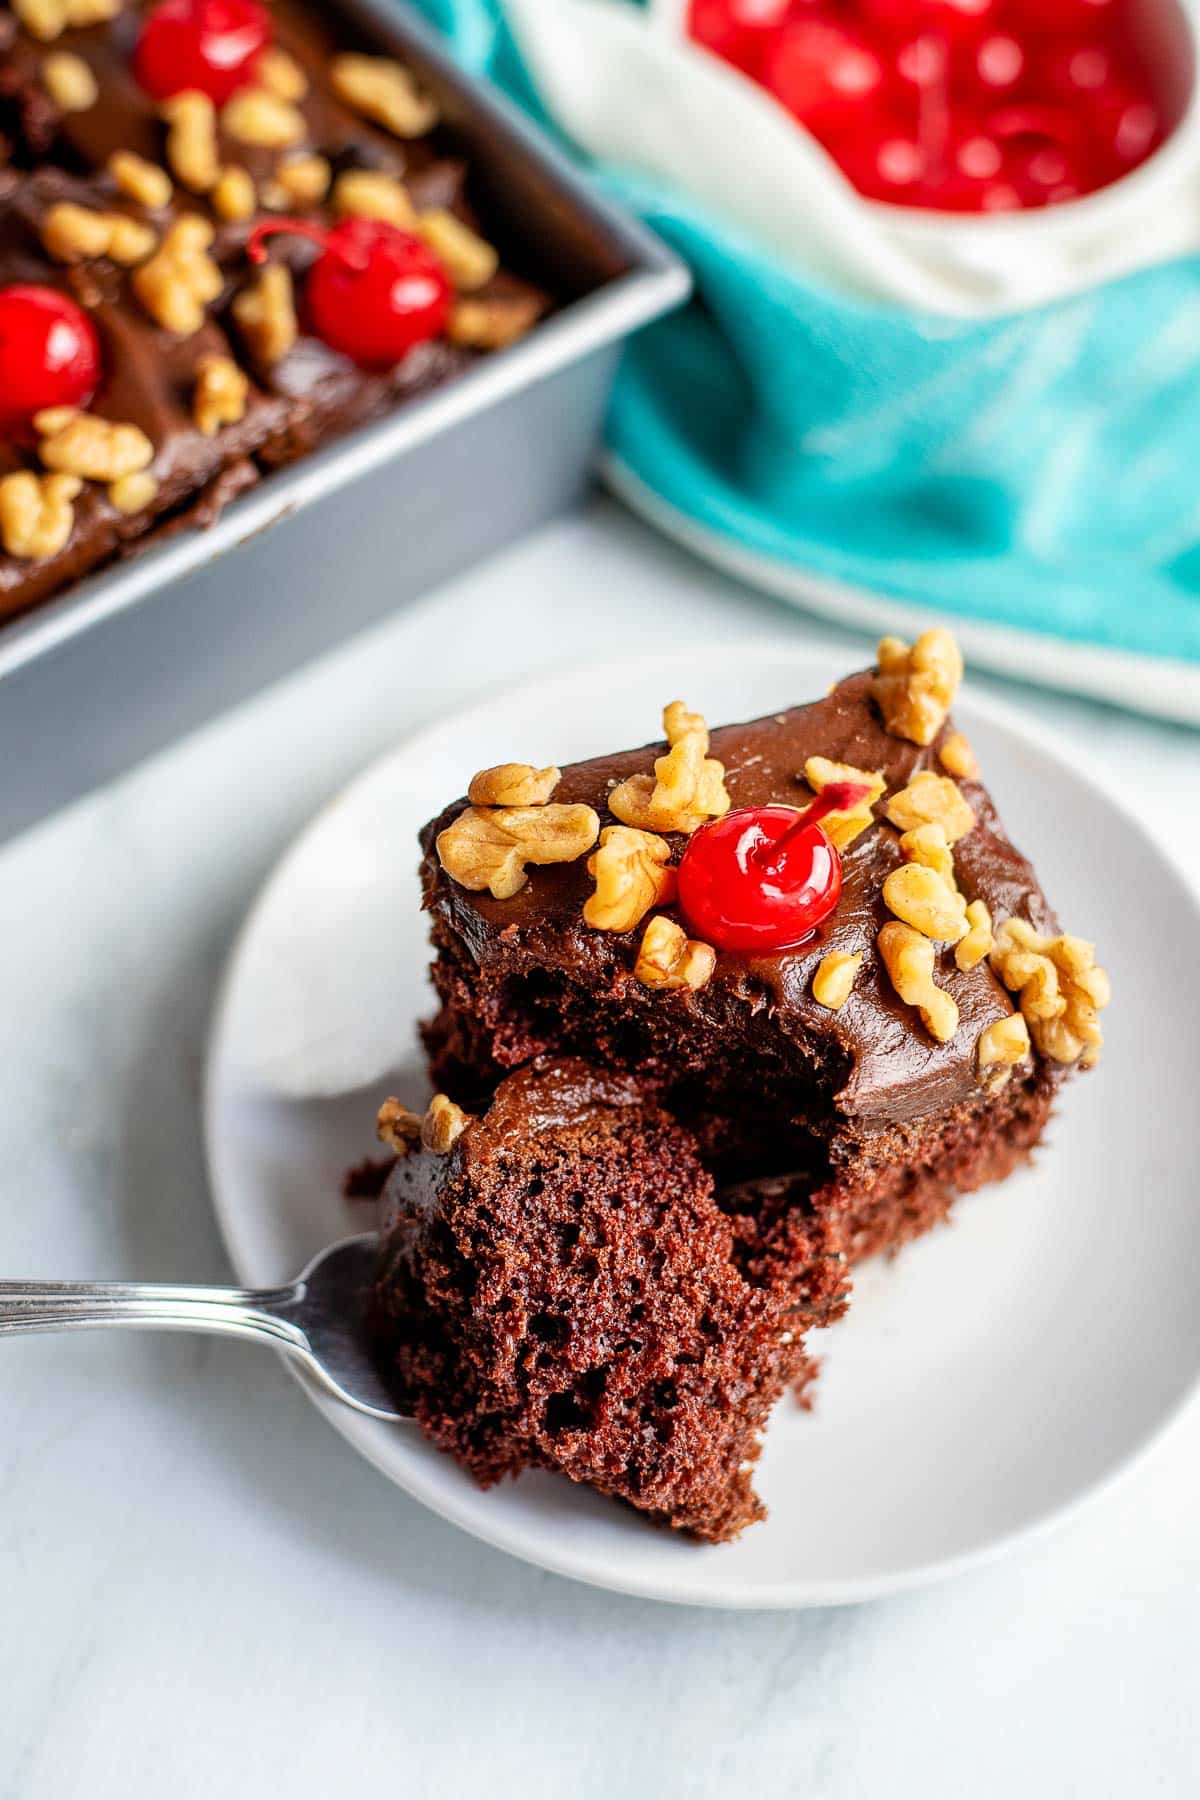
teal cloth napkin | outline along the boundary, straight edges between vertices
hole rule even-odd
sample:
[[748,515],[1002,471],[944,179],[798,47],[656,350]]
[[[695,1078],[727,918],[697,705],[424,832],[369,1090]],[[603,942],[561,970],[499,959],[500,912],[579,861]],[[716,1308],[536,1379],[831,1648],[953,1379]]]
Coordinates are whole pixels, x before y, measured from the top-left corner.
[[[596,178],[678,250],[694,271],[697,292],[690,307],[640,334],[622,362],[608,422],[608,446],[642,483],[680,512],[743,547],[818,574],[963,616],[1123,649],[1200,661],[1200,258],[1178,260],[1031,312],[980,322],[935,318],[834,294],[755,247],[685,196],[612,167],[593,170]],[[489,75],[552,130],[494,0],[414,0],[473,70]]]

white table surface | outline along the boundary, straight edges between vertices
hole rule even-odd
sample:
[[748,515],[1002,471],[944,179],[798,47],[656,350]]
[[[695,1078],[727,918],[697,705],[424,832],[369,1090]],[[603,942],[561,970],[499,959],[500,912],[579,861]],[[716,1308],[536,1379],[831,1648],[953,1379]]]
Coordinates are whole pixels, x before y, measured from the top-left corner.
[[[817,1800],[1195,1795],[1200,1789],[1200,1409],[1193,1407],[1142,1467],[1048,1539],[972,1576],[906,1597],[839,1611],[738,1616],[634,1602],[543,1575],[461,1535],[394,1490],[330,1431],[269,1353],[209,1340],[112,1333],[4,1342],[0,1396],[0,1800],[200,1800],[251,1795],[540,1796],[795,1795]],[[553,527],[0,851],[0,1267],[13,1274],[228,1279],[207,1198],[197,1105],[206,1022],[230,934],[275,857],[318,805],[395,736],[479,691],[544,665],[684,642],[834,635],[688,561],[603,501]],[[981,683],[1023,700],[1170,835],[1199,809],[1200,736],[997,683]],[[1171,1122],[1128,1119],[1121,1129],[1168,1130]],[[1200,883],[1200,849],[1178,845]],[[847,666],[867,658],[847,634]]]

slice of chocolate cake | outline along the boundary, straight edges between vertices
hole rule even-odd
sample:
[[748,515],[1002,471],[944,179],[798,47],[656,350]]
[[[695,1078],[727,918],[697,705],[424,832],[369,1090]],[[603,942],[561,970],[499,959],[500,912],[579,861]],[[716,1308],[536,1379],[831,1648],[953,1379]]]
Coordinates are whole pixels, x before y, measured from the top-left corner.
[[[466,1106],[479,1106],[503,1074],[543,1054],[574,1054],[627,1077],[692,1131],[705,1164],[726,1184],[777,1178],[753,1204],[765,1253],[787,1262],[796,1217],[830,1222],[851,1259],[900,1243],[943,1216],[955,1193],[1006,1176],[1041,1138],[1061,1076],[1096,1059],[1107,983],[1086,942],[1063,935],[1029,864],[1007,838],[966,742],[947,717],[962,667],[953,639],[935,630],[909,646],[885,639],[877,668],[848,678],[819,702],[714,732],[676,701],[664,713],[667,742],[555,770],[507,764],[484,772],[423,833],[425,903],[432,915],[440,1012],[426,1033],[434,1081]],[[827,787],[838,803],[821,826],[801,812]]]
[[392,1101],[381,1112],[380,1130],[399,1154],[386,1185],[375,1321],[390,1376],[428,1435],[486,1486],[533,1465],[558,1470],[704,1540],[728,1540],[764,1513],[750,1483],[766,1417],[785,1386],[807,1376],[802,1330],[836,1315],[842,1301],[842,1268],[811,1240],[809,1298],[802,1306],[764,1270],[753,1222],[722,1212],[691,1135],[640,1094],[636,1081],[571,1060],[536,1064],[503,1080],[482,1117],[470,1119],[443,1096],[436,1097],[423,1123]]

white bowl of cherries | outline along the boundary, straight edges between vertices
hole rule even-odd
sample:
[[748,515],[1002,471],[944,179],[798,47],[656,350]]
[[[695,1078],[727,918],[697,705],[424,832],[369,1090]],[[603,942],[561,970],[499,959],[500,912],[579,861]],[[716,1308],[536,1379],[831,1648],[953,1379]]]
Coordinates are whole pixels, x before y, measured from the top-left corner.
[[964,281],[982,307],[1025,304],[1200,243],[1190,207],[1175,200],[1200,168],[1200,103],[1197,96],[1197,25],[1189,0],[651,0],[655,28],[719,61],[726,76],[790,123],[823,154],[829,177],[892,245],[942,277]]

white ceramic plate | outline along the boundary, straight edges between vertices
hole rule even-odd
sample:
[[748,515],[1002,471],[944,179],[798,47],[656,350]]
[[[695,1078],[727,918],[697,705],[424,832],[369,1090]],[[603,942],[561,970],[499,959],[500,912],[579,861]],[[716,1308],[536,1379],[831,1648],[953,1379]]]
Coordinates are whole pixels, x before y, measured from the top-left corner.
[[[1200,1217],[1195,1190],[1200,1157],[1199,910],[1185,883],[1136,823],[1021,719],[967,695],[957,710],[1015,838],[1032,853],[1069,928],[1098,938],[1116,988],[1105,1059],[1097,1073],[1073,1083],[1036,1164],[1001,1188],[960,1201],[952,1222],[888,1262],[861,1269],[850,1314],[818,1344],[825,1362],[813,1414],[782,1404],[770,1430],[758,1480],[771,1517],[733,1546],[705,1549],[648,1526],[632,1512],[544,1473],[484,1493],[408,1426],[385,1426],[312,1396],[343,1436],[403,1489],[477,1536],[544,1567],[607,1587],[674,1601],[741,1607],[791,1607],[859,1600],[962,1570],[1061,1516],[1142,1453],[1186,1398],[1200,1372]],[[322,1243],[364,1224],[363,1212],[337,1197],[342,1168],[371,1150],[373,1109],[388,1090],[423,1097],[414,1026],[427,1011],[425,921],[418,909],[415,830],[480,767],[506,758],[563,761],[654,736],[661,703],[679,693],[714,721],[753,716],[821,693],[843,670],[822,654],[758,648],[639,660],[553,676],[492,698],[403,744],[362,775],[314,821],[268,882],[235,947],[211,1045],[206,1128],[217,1214],[240,1279],[268,1284],[292,1275]]]

